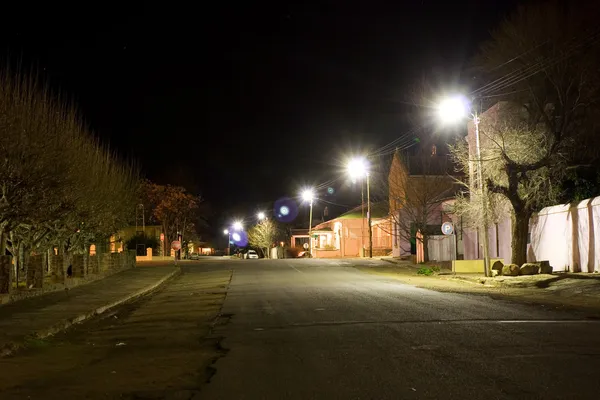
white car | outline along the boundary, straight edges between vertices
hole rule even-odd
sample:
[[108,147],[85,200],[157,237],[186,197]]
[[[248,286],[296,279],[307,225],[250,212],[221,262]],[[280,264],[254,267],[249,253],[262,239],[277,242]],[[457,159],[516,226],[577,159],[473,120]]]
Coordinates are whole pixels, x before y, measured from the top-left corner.
[[255,250],[247,250],[249,251],[245,254],[245,258],[248,259],[258,259],[259,257]]

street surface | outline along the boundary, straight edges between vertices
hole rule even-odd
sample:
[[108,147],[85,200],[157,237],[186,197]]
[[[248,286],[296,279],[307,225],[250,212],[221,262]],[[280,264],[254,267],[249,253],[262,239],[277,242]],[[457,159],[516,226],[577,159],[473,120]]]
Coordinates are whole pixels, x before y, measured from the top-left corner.
[[13,358],[0,359],[0,399],[109,398],[144,399],[166,398],[197,399],[597,399],[600,392],[600,321],[583,312],[556,311],[548,307],[498,300],[485,295],[443,293],[414,287],[386,277],[360,272],[351,266],[379,265],[380,260],[205,260],[184,263],[184,273],[150,298],[126,307],[113,316],[89,322]]

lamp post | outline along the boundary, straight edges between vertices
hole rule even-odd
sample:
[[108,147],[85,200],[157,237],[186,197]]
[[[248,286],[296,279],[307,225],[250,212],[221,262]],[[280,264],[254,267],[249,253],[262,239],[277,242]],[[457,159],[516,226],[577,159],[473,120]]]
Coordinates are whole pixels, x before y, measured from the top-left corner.
[[[373,248],[372,239],[371,212],[370,191],[370,175],[368,165],[368,163],[365,158],[360,157],[351,159],[347,166],[348,172],[352,179],[362,178],[365,177],[366,179],[367,193],[367,222],[368,226],[369,246],[369,258],[372,258],[372,252]],[[364,242],[364,235],[363,240]],[[363,246],[364,249],[364,243]]]
[[222,232],[226,235],[228,235],[228,250],[227,254],[229,257],[230,253],[231,235],[229,230],[227,229],[226,229]]
[[[486,277],[490,275],[489,240],[488,223],[488,210],[485,183],[483,179],[483,166],[481,156],[480,137],[479,126],[480,120],[476,110],[472,115],[475,131],[477,174],[477,178],[479,182],[479,192],[481,199],[483,230],[483,241],[484,271]],[[467,117],[467,100],[459,96],[455,96],[447,99],[441,102],[438,107],[439,115],[444,122],[456,122]]]
[[312,258],[312,222],[313,202],[314,194],[312,189],[307,189],[302,192],[302,196],[303,200],[309,202],[310,207],[309,216],[309,253]]
[[266,219],[266,216],[264,212],[259,212],[257,215],[259,221],[262,221]]

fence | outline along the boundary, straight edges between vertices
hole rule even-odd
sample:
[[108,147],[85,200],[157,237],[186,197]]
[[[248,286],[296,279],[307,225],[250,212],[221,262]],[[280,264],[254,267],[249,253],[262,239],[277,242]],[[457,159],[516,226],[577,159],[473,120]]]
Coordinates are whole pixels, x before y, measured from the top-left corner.
[[72,255],[68,257],[53,255],[48,256],[42,255],[31,255],[25,269],[25,274],[20,274],[25,281],[14,282],[14,272],[15,268],[12,256],[6,255],[0,256],[0,304],[6,302],[75,286],[101,278],[136,266],[135,249],[126,252],[116,253],[99,253],[95,255]]
[[[431,261],[447,261],[456,260],[456,235],[432,235],[427,237],[428,255],[428,259]],[[424,246],[422,241],[423,237],[420,231],[416,235],[416,262],[419,263],[424,261]]]
[[530,244],[528,248],[528,261],[536,261],[549,260],[555,271],[590,272],[600,272],[600,196],[579,202],[565,205],[560,205],[544,208],[530,220]]

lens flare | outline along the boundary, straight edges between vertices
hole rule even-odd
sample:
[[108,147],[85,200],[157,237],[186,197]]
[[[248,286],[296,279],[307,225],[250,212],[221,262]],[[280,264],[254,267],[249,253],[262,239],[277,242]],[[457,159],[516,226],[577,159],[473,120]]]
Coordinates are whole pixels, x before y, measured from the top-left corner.
[[248,243],[248,239],[247,235],[245,231],[241,231],[239,232],[235,232],[231,235],[232,243],[240,247],[246,247]]
[[279,199],[275,202],[273,210],[274,212],[274,216],[278,221],[283,222],[291,222],[297,217],[298,213],[298,207],[295,201],[288,197],[284,197]]

